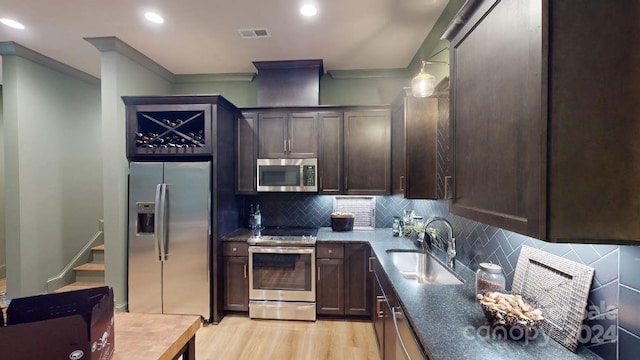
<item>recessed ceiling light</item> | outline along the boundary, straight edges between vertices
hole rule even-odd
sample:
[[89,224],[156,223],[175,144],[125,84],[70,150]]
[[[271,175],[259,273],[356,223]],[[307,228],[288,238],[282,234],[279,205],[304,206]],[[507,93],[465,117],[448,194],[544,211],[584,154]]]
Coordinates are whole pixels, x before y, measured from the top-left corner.
[[163,17],[156,13],[152,12],[146,12],[144,15],[146,19],[152,22],[157,24],[161,24],[165,22],[164,21]]
[[0,18],[0,22],[5,25],[13,28],[21,30],[25,29],[25,26],[19,22],[12,19],[4,18]]
[[300,13],[305,16],[310,17],[316,15],[317,11],[317,7],[311,4],[304,4],[300,9]]

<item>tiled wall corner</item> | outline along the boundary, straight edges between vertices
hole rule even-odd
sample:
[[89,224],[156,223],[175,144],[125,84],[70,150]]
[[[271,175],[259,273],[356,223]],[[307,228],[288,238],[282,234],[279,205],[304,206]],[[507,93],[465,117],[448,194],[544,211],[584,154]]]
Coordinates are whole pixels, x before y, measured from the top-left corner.
[[618,357],[621,360],[640,358],[640,276],[639,272],[640,268],[640,247],[636,246],[620,246],[620,253],[619,280],[620,283],[619,292],[619,308]]

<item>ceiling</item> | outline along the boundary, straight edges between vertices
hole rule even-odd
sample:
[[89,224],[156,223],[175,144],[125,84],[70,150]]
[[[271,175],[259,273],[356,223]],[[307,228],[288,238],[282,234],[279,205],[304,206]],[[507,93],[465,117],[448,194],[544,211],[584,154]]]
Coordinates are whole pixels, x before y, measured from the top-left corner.
[[[0,41],[12,41],[94,76],[100,78],[100,59],[98,50],[83,38],[92,37],[115,36],[141,52],[175,74],[198,74],[256,72],[251,61],[322,59],[326,70],[372,69],[406,68],[447,4],[448,0],[190,0],[181,1],[161,0],[58,0],[54,1],[18,0],[4,0],[0,6],[0,18],[11,18],[25,25],[25,30],[17,30],[0,24]],[[242,28],[267,28],[272,36],[264,38],[243,39],[237,30]],[[305,18],[299,14],[300,4],[315,1],[319,12],[314,18]],[[165,24],[157,25],[145,20],[143,14],[151,9],[164,16]]]

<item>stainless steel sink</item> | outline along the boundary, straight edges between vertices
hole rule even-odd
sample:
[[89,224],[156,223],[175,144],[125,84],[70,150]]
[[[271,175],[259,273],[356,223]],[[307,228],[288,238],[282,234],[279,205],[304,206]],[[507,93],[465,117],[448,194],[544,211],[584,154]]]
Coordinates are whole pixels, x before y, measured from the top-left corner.
[[421,284],[429,284],[452,285],[462,284],[464,281],[454,273],[447,267],[434,258],[431,254],[419,252],[414,250],[395,249],[391,249],[386,251],[392,261],[393,265],[399,270],[403,277]]

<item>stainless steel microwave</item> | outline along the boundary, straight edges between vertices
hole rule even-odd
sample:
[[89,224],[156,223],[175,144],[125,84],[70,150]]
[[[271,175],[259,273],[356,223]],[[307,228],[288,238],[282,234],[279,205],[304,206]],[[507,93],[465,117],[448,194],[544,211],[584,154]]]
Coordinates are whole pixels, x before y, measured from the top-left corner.
[[310,158],[308,159],[257,159],[257,192],[318,192],[317,169],[317,158]]

